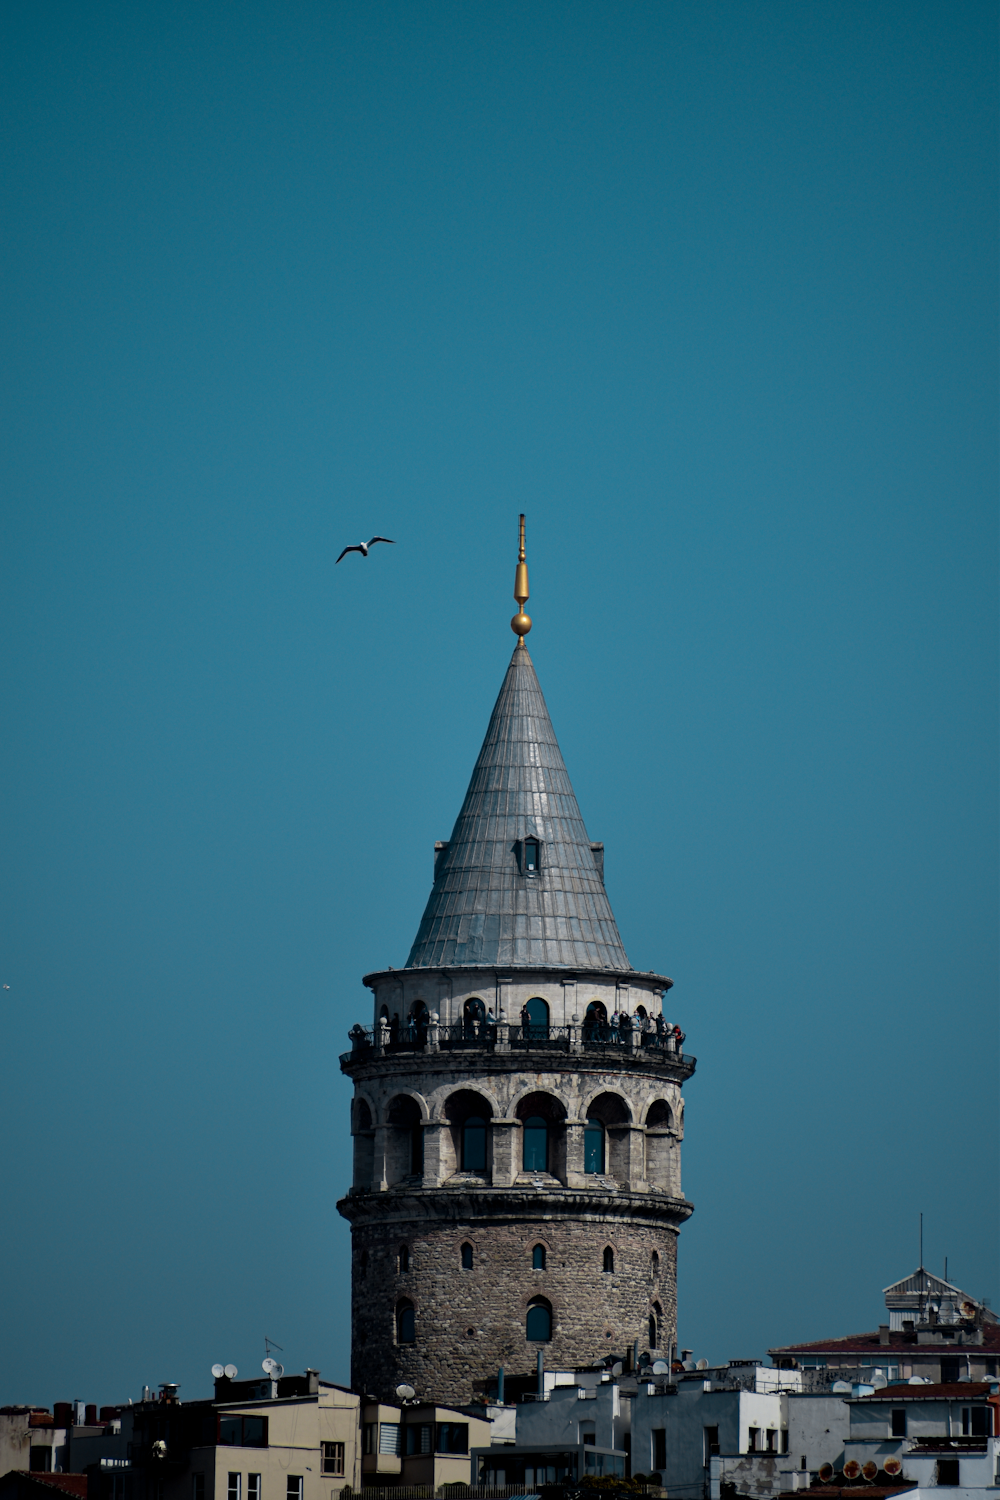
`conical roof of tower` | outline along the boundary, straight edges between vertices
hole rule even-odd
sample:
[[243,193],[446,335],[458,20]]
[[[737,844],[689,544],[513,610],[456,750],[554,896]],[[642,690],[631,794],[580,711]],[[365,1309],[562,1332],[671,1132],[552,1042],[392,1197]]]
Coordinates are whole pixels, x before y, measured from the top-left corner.
[[[630,967],[529,653],[521,641],[513,652],[452,837],[437,862],[434,884],[405,967],[470,966],[501,967],[548,966],[629,971]],[[539,872],[533,875],[521,873],[521,841],[534,837],[540,844]]]

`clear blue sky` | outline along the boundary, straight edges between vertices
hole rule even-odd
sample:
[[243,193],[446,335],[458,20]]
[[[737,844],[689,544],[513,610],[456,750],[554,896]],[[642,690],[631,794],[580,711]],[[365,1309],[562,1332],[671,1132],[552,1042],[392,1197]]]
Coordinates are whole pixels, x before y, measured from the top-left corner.
[[[698,1356],[753,1357],[775,1343],[874,1327],[884,1285],[913,1269],[923,1209],[928,1263],[974,1294],[997,1295],[996,7],[964,2],[602,3],[57,3],[11,0],[0,19],[3,198],[3,909],[2,1401],[121,1400],[162,1379],[205,1396],[213,1360],[258,1368],[265,1334],[283,1344],[286,1367],[348,1376],[348,1232],[334,1205],[348,1184],[348,1089],[336,1065],[350,1024],[370,1014],[361,974],[405,959],[430,883],[433,839],[449,836],[509,653],[517,511],[529,514],[532,652],[591,837],[605,840],[608,889],[631,962],[672,975],[671,1008],[700,1064],[688,1091],[684,1186],[697,1208],[680,1241],[680,1337]],[[333,568],[340,547],[376,531],[398,542]]]

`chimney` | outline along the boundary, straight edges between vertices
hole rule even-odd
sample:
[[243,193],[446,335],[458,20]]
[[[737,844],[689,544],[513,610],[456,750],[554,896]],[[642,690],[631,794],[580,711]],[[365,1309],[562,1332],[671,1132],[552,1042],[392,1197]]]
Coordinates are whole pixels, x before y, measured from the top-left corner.
[[69,1428],[72,1424],[72,1405],[68,1402],[56,1402],[53,1409],[54,1413],[54,1423],[57,1428]]
[[97,1405],[88,1403],[85,1407],[85,1425],[92,1426],[97,1425]]
[[307,1367],[305,1372],[307,1379],[307,1390],[310,1395],[318,1394],[320,1370]]
[[878,1329],[879,1337],[879,1342],[881,1346],[888,1346],[890,1343],[890,1330],[889,1325],[879,1325]]

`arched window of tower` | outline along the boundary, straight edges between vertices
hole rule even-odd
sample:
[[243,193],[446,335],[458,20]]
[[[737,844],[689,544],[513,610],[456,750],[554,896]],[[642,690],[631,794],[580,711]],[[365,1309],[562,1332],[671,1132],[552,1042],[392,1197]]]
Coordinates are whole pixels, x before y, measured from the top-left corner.
[[645,1151],[645,1176],[648,1184],[666,1192],[675,1191],[675,1185],[672,1180],[674,1115],[669,1104],[664,1098],[653,1101],[648,1111],[646,1118]]
[[513,1112],[522,1125],[521,1165],[524,1172],[548,1173],[566,1182],[566,1163],[565,1106],[555,1095],[542,1091],[535,1091],[521,1098]]
[[526,1320],[526,1339],[533,1342],[551,1342],[552,1330],[552,1311],[550,1303],[544,1298],[536,1297],[529,1302]]
[[399,1345],[416,1343],[416,1333],[415,1310],[414,1305],[408,1300],[402,1300],[397,1304],[395,1316],[396,1334],[396,1340]]
[[442,1172],[446,1177],[458,1171],[485,1174],[490,1170],[490,1123],[493,1111],[487,1099],[474,1090],[461,1089],[450,1095],[445,1103],[444,1112],[450,1128],[447,1133],[441,1133]]
[[592,1175],[605,1173],[605,1134],[603,1125],[598,1121],[588,1121],[584,1131],[584,1173]]
[[371,1187],[374,1165],[374,1133],[371,1109],[365,1099],[358,1099],[354,1107],[353,1184],[356,1189],[368,1191]]
[[463,1270],[472,1270],[474,1267],[474,1249],[471,1243],[466,1242],[461,1245],[461,1266]]
[[386,1179],[390,1186],[402,1181],[408,1177],[423,1175],[423,1134],[421,1110],[414,1099],[405,1095],[397,1095],[391,1101],[387,1112]]
[[594,999],[589,1002],[586,1009],[584,1019],[584,1040],[607,1040],[610,1034],[606,1007],[601,1001]]
[[539,1243],[534,1246],[532,1252],[532,1268],[535,1270],[544,1270],[546,1267],[546,1247]]
[[410,1270],[410,1251],[408,1246],[404,1244],[400,1247],[398,1255],[398,1270],[399,1274],[407,1274]]
[[649,1316],[649,1334],[650,1350],[661,1347],[662,1331],[662,1307],[657,1300],[652,1305]]
[[[593,1100],[587,1110],[587,1128],[585,1132],[585,1171],[596,1172],[606,1172],[617,1180],[626,1180],[628,1176],[628,1139],[631,1114],[626,1102],[618,1094],[604,1093]],[[588,1167],[586,1163],[586,1149],[591,1138],[596,1149],[596,1136],[590,1137],[588,1133],[596,1123],[603,1127],[604,1165]]]
[[636,1008],[635,1014],[643,1019],[646,1019],[647,1013],[646,1008],[640,1003]]
[[613,1248],[609,1246],[604,1248],[602,1269],[603,1273],[614,1273],[615,1267]]
[[651,1273],[654,1278],[659,1277],[660,1261],[658,1251],[654,1249],[651,1255]]
[[527,1040],[547,1040],[549,1036],[550,1016],[550,1009],[548,1003],[541,997],[532,997],[527,1002],[525,1008],[527,1019],[525,1028]]
[[418,999],[411,1006],[407,1026],[407,1040],[422,1047],[426,1041],[429,1024],[429,1014],[426,1004],[422,999]]

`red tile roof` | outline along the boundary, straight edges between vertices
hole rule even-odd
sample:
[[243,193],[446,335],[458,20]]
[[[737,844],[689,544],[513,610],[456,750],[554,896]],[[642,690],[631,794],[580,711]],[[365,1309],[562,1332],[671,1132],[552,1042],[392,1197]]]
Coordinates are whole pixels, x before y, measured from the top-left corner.
[[934,1398],[936,1399],[981,1398],[988,1396],[996,1381],[983,1382],[935,1383],[921,1385],[911,1385],[905,1382],[889,1385],[871,1395],[859,1396],[856,1400],[870,1402],[881,1400],[922,1399]]
[[905,1334],[901,1331],[892,1331],[889,1335],[889,1345],[881,1344],[878,1330],[829,1340],[781,1346],[768,1351],[773,1356],[777,1355],[807,1353],[880,1352],[910,1352],[914,1355],[944,1353],[975,1357],[979,1355],[1000,1352],[1000,1324],[983,1324],[983,1345],[958,1345],[952,1340],[941,1339],[938,1343],[916,1343],[912,1334]]
[[18,1477],[74,1497],[78,1500],[86,1500],[87,1494],[88,1478],[86,1474],[58,1473],[48,1473],[33,1471],[15,1470],[10,1472]]

